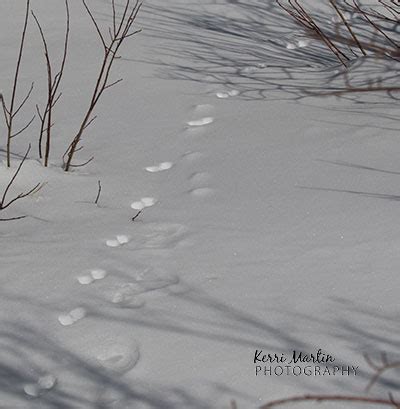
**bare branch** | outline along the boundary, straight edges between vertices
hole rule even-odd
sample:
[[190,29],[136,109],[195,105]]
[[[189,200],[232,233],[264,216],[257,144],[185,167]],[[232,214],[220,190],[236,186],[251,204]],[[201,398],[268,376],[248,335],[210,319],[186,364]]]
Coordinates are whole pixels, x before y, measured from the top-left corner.
[[64,170],[68,171],[71,166],[78,166],[76,165],[71,165],[74,154],[78,151],[78,147],[83,134],[85,130],[93,121],[92,114],[104,91],[122,81],[122,79],[109,83],[109,79],[114,62],[117,59],[118,51],[125,39],[139,32],[138,30],[132,33],[130,31],[140,9],[141,5],[138,0],[132,5],[130,0],[126,0],[120,21],[117,23],[115,4],[112,0],[111,5],[113,14],[112,21],[112,26],[108,31],[111,37],[109,42],[107,43],[93,14],[85,0],[82,0],[83,4],[93,23],[104,47],[104,55],[100,70],[98,74],[92,97],[90,101],[88,109],[76,134],[63,156],[64,164]]
[[19,135],[25,131],[33,122],[36,116],[34,115],[31,119],[24,127],[14,134],[11,135],[10,138],[11,139]]
[[353,39],[364,56],[368,55],[366,53],[352,29],[348,23],[346,19],[341,11],[337,6],[336,2],[333,0],[329,0],[331,5],[339,16],[343,23],[346,27]]
[[85,162],[80,164],[71,164],[70,167],[76,168],[80,167],[84,167],[85,166],[93,160],[94,160],[94,156],[93,156]]
[[270,409],[277,406],[280,406],[292,403],[296,403],[310,401],[320,402],[325,401],[337,401],[350,402],[370,404],[378,405],[393,406],[397,408],[400,407],[400,402],[397,402],[392,399],[371,398],[363,396],[329,395],[305,395],[303,396],[296,396],[278,400],[272,401],[260,407],[260,409]]
[[[32,88],[29,92],[28,95],[19,106],[15,111],[16,98],[19,76],[23,53],[24,48],[27,29],[29,14],[30,4],[30,0],[27,0],[26,3],[25,16],[23,26],[22,34],[20,42],[19,49],[13,83],[12,87],[11,98],[9,108],[6,108],[6,104],[2,95],[2,100],[3,112],[6,117],[7,135],[6,153],[7,159],[7,167],[11,167],[11,139],[15,136],[21,132],[13,135],[13,123],[15,116],[25,104],[29,97],[32,91]],[[23,130],[27,129],[25,127]]]
[[99,36],[105,50],[107,48],[105,40],[96,20],[93,15],[91,11],[84,0],[82,0],[83,4],[93,23]]
[[100,197],[101,191],[102,189],[100,180],[98,180],[98,192],[94,203],[97,205],[98,205],[98,202]]
[[28,216],[23,215],[25,216],[20,216],[9,218],[0,218],[0,222],[9,221],[13,221],[23,219],[27,217]]
[[380,359],[380,363],[378,364],[372,361],[372,359],[366,354],[364,354],[364,358],[369,366],[374,370],[374,374],[366,387],[366,391],[369,392],[370,390],[384,373],[385,372],[391,369],[400,368],[400,361],[396,361],[389,363],[386,353],[382,353]]
[[105,90],[114,86],[123,81],[122,77],[121,79],[119,79],[115,81],[114,82],[109,84],[104,87],[104,91]]
[[139,210],[135,216],[134,217],[133,216],[131,220],[134,222],[143,211],[144,210]]
[[40,34],[43,46],[47,71],[47,100],[43,115],[40,115],[41,125],[39,136],[39,156],[42,160],[43,155],[42,150],[43,135],[46,134],[46,140],[44,158],[44,166],[47,168],[50,154],[51,136],[53,109],[56,104],[62,95],[61,91],[57,96],[59,86],[63,75],[68,52],[68,48],[70,27],[70,16],[68,0],[65,0],[66,16],[66,30],[64,40],[64,45],[62,59],[60,68],[56,75],[53,76],[53,70],[47,42],[42,26],[32,10],[32,13]]
[[[22,160],[13,175],[10,181],[6,187],[3,193],[2,197],[0,201],[0,211],[4,210],[14,203],[18,200],[22,199],[38,191],[43,185],[39,183],[27,192],[19,194],[11,200],[7,201],[7,195],[10,189],[13,184],[26,160],[31,148],[30,144]],[[21,216],[17,217],[4,219],[0,219],[0,221],[17,220],[23,218],[27,216]]]
[[32,82],[30,89],[27,94],[26,96],[20,104],[19,106],[12,115],[14,117],[15,117],[25,104],[29,98],[32,92],[34,87],[34,83]]

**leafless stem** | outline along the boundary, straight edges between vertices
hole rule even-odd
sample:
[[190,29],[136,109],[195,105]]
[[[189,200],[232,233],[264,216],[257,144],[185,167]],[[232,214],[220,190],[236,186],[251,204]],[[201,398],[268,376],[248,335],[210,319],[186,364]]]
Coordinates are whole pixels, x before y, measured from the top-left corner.
[[364,49],[359,41],[357,37],[354,33],[351,27],[348,23],[342,12],[338,7],[335,1],[336,0],[328,0],[330,1],[330,3],[337,13],[353,39],[364,56],[366,56],[367,55]]
[[118,23],[117,19],[114,0],[112,3],[112,26],[108,31],[111,37],[108,43],[102,32],[97,21],[85,0],[81,0],[94,26],[102,44],[104,52],[100,70],[98,74],[94,90],[87,110],[78,131],[63,156],[64,164],[64,170],[68,171],[76,165],[72,165],[72,160],[75,154],[78,150],[80,141],[85,130],[92,121],[92,114],[96,106],[104,91],[115,85],[122,80],[119,80],[109,83],[109,79],[112,67],[117,57],[117,53],[125,39],[126,39],[139,31],[131,31],[134,22],[141,7],[141,3],[137,0],[132,5],[130,0],[125,0],[125,4],[122,16]]
[[381,405],[388,406],[392,406],[398,409],[400,406],[400,402],[394,401],[394,398],[387,399],[375,398],[362,396],[332,395],[305,395],[301,396],[295,396],[283,399],[268,402],[268,403],[260,407],[260,409],[271,409],[271,408],[288,404],[295,403],[310,401],[320,402],[327,401],[333,402],[334,401],[351,402],[365,404]]
[[26,215],[22,215],[24,216],[20,216],[8,218],[0,218],[0,222],[9,221],[11,221],[23,219],[27,217]]
[[375,385],[378,380],[383,374],[385,372],[391,369],[400,368],[400,361],[389,362],[386,354],[382,353],[380,357],[380,361],[381,362],[377,363],[372,360],[368,354],[364,354],[364,358],[369,366],[374,370],[374,374],[371,379],[366,388],[366,391],[369,392],[371,388]]
[[[16,179],[20,171],[23,166],[28,155],[31,149],[31,145],[30,144],[23,158],[12,177],[10,181],[7,185],[4,191],[0,201],[0,211],[4,210],[14,203],[18,200],[22,199],[38,191],[43,185],[39,183],[33,187],[33,188],[26,192],[19,194],[13,198],[7,201],[7,195],[9,191]],[[12,218],[4,219],[0,219],[0,221],[14,220],[21,219],[27,216],[20,216]]]
[[52,124],[53,109],[62,94],[57,92],[63,75],[68,52],[68,48],[70,27],[70,17],[68,0],[65,0],[66,14],[66,29],[64,43],[63,54],[60,69],[53,77],[53,69],[47,41],[42,27],[38,19],[32,10],[32,14],[39,31],[43,45],[47,71],[47,99],[43,113],[40,115],[41,125],[39,137],[39,157],[43,159],[42,144],[44,134],[46,137],[44,160],[44,166],[47,167],[50,153]]
[[[351,37],[340,35],[337,29],[334,34],[327,30],[323,31],[316,21],[304,8],[298,0],[287,0],[286,6],[281,2],[284,0],[276,0],[279,6],[302,26],[310,36],[317,38],[323,42],[343,65],[347,67],[347,63],[350,59],[345,53],[348,49],[354,58],[358,57],[351,47],[356,46],[364,56],[371,54],[379,57],[384,55],[392,58],[398,60],[400,56],[400,46],[391,36],[392,29],[387,27],[394,25],[399,24],[400,6],[398,0],[375,0],[377,5],[384,7],[388,13],[383,14],[372,7],[367,8],[360,6],[357,0],[329,0],[329,2],[346,28]],[[344,10],[356,14],[366,21],[366,25],[361,28],[371,35],[371,39],[366,39],[360,34],[344,16]],[[383,44],[376,44],[372,39],[374,35],[378,36],[385,40]]]
[[100,180],[98,180],[98,192],[94,203],[97,205],[98,205],[98,203],[100,196],[102,188]]
[[283,5],[280,0],[276,0],[278,5],[291,16],[308,31],[313,33],[322,41],[323,41],[336,57],[343,66],[347,67],[347,63],[346,63],[349,59],[329,38],[322,30],[311,16],[300,4],[297,0],[288,0],[289,7]]
[[143,211],[144,210],[139,210],[135,216],[134,217],[133,216],[131,220],[134,222],[139,216]]
[[19,132],[15,133],[13,127],[15,117],[26,103],[30,96],[33,88],[33,83],[30,90],[27,95],[16,109],[16,96],[18,85],[19,76],[23,53],[27,29],[29,14],[30,0],[26,0],[26,10],[21,39],[20,41],[19,50],[13,83],[10,102],[8,107],[3,95],[0,95],[7,131],[6,155],[7,161],[7,167],[11,167],[11,142],[12,138],[18,135],[26,129],[30,125],[33,120]]

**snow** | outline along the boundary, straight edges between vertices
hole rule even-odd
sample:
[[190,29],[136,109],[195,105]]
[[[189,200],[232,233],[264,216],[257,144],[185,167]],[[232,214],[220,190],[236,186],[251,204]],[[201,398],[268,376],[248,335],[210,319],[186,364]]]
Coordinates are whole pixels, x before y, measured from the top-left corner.
[[[13,141],[12,170],[0,164],[0,194],[10,179],[30,142],[33,149],[9,195],[23,193],[39,182],[45,184],[38,192],[12,205],[0,217],[27,216],[24,220],[0,223],[0,374],[0,407],[7,409],[131,409],[229,408],[231,399],[241,408],[256,408],[270,400],[305,393],[363,394],[372,372],[363,358],[363,352],[378,357],[381,350],[398,361],[400,334],[398,329],[400,249],[398,101],[380,93],[303,97],[306,90],[328,92],[344,85],[343,70],[325,47],[303,38],[294,23],[271,2],[254,0],[240,1],[148,0],[140,12],[137,23],[144,31],[128,40],[115,64],[113,78],[125,80],[107,91],[96,110],[97,120],[87,129],[76,161],[95,160],[66,174],[61,168],[61,157],[76,132],[92,90],[103,50],[80,1],[71,2],[71,40],[69,62],[61,87],[63,94],[54,112],[54,135],[49,168],[42,167],[37,157],[38,122]],[[333,355],[339,364],[360,366],[359,376],[255,376],[254,353],[257,348],[267,353],[315,352],[319,348]],[[25,2],[3,0],[0,5],[1,89],[9,95]],[[35,104],[43,102],[46,72],[39,35],[30,21],[19,90],[20,94],[35,80],[35,90],[20,119],[21,123],[35,112]],[[31,4],[44,26],[53,55],[57,56],[64,32],[64,3],[38,0]],[[361,57],[350,66],[347,79],[357,85],[378,74],[384,84],[398,81],[398,64]],[[398,390],[398,371],[392,371],[369,392],[384,397]],[[88,2],[103,26],[112,14],[109,0],[93,0]],[[1,127],[1,159],[5,160],[5,132]],[[100,179],[102,188],[98,204],[94,204]]]

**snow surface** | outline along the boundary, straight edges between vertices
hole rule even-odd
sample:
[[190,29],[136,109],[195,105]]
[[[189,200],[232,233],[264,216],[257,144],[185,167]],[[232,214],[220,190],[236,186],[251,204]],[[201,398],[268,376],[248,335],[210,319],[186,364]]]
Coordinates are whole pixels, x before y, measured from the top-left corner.
[[[33,148],[10,194],[25,191],[38,182],[46,183],[40,191],[10,207],[4,217],[27,215],[23,220],[0,223],[0,407],[6,409],[109,409],[229,408],[231,399],[241,408],[255,408],[272,399],[304,393],[363,394],[372,373],[361,354],[385,351],[392,360],[399,358],[400,186],[398,101],[377,93],[336,97],[303,96],[306,89],[325,93],[344,85],[343,70],[324,46],[304,38],[290,19],[272,1],[194,0],[147,0],[136,22],[144,31],[128,41],[112,75],[125,81],[107,92],[96,109],[97,119],[86,132],[77,160],[95,159],[88,165],[66,174],[61,169],[61,158],[81,120],[99,67],[101,45],[80,1],[71,1],[71,40],[69,62],[62,85],[63,95],[54,113],[54,137],[49,168],[43,168],[36,158],[38,122],[14,141],[12,170],[0,165],[0,187],[5,187],[30,142]],[[334,356],[338,364],[359,366],[358,376],[255,376],[254,353],[257,348],[267,353],[315,352],[319,348]],[[1,90],[9,96],[24,9],[24,1],[2,0],[0,4]],[[46,73],[38,31],[30,20],[19,89],[20,95],[35,80],[35,91],[18,121],[28,118],[45,96]],[[52,54],[59,58],[65,25],[64,1],[35,0],[31,3],[46,32]],[[346,78],[356,85],[368,81],[368,76],[379,75],[384,83],[398,80],[398,66],[392,61],[382,63],[362,57],[353,63]],[[392,371],[369,392],[386,398],[388,390],[398,391],[399,372]],[[102,28],[111,18],[110,0],[89,1]],[[100,179],[102,188],[98,205],[94,204]],[[2,128],[1,154],[4,161],[5,135]]]

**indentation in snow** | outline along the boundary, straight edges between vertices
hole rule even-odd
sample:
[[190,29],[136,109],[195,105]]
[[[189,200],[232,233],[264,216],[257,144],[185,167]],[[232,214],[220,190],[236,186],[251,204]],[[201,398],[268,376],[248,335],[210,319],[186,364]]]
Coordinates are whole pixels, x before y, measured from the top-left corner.
[[79,307],[72,310],[67,314],[63,314],[58,317],[58,320],[62,326],[69,326],[80,320],[86,316],[86,310],[83,308]]
[[141,201],[136,201],[131,204],[131,208],[137,210],[142,210],[146,207],[145,206]]
[[97,355],[97,359],[100,364],[106,369],[115,372],[119,374],[123,374],[131,370],[135,367],[138,362],[140,358],[140,353],[138,345],[134,343],[130,345],[119,345],[117,344],[113,345],[105,351]]
[[105,270],[101,269],[95,269],[91,271],[91,275],[94,280],[100,280],[105,278],[107,274],[107,272]]
[[150,207],[156,204],[157,202],[157,200],[155,198],[151,197],[143,197],[140,201],[136,201],[132,203],[131,204],[131,208],[135,210],[142,210],[147,207]]
[[77,279],[79,283],[83,285],[87,285],[91,284],[94,280],[93,279],[90,275],[84,275],[82,276],[78,276]]
[[125,235],[117,235],[116,238],[118,242],[120,245],[127,244],[130,240],[129,236]]
[[109,247],[118,247],[122,245],[126,244],[130,241],[130,237],[126,235],[117,235],[115,239],[110,239],[106,240],[106,245]]
[[214,192],[215,191],[211,188],[207,187],[199,187],[201,188],[196,188],[191,190],[190,193],[193,197],[204,198],[202,197],[207,197],[213,194]]
[[202,126],[210,124],[214,121],[214,118],[212,117],[205,117],[200,119],[194,120],[190,120],[192,121],[187,122],[187,125],[191,127],[195,127]]
[[154,173],[163,171],[171,169],[173,167],[173,163],[171,162],[161,162],[159,165],[151,166],[146,167],[145,170],[151,173]]

